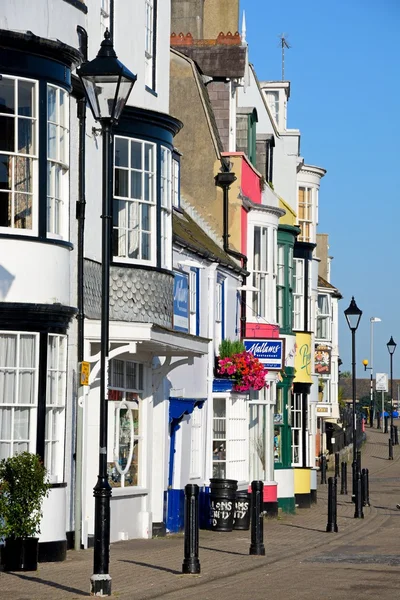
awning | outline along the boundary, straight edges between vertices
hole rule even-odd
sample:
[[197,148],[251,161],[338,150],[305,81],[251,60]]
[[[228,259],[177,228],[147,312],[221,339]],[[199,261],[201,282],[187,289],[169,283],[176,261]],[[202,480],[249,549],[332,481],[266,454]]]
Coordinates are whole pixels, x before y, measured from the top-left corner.
[[[110,343],[123,345],[128,344],[137,344],[136,352],[144,352],[159,356],[184,357],[192,357],[206,355],[208,351],[208,347],[209,339],[184,333],[149,323],[116,322],[110,321],[109,332],[110,330]],[[100,340],[100,320],[87,320],[85,326],[85,336],[91,341],[96,341]]]

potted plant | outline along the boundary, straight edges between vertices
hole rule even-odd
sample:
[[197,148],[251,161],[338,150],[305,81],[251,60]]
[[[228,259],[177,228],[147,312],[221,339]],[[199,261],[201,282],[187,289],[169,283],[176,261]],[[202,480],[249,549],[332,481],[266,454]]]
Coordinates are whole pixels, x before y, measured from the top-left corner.
[[50,485],[47,481],[47,472],[39,456],[28,452],[22,452],[0,462],[0,538],[5,538],[5,545],[2,555],[5,571],[20,571],[37,570],[38,550],[38,540],[36,536],[40,531],[39,527],[42,514],[41,509],[43,499],[47,496]]
[[265,378],[267,372],[261,362],[250,352],[246,351],[242,342],[233,342],[229,340],[224,340],[221,344],[219,350],[220,354],[217,363],[217,372],[219,376],[229,376],[234,382],[232,390],[236,392],[246,392],[250,390],[261,390],[268,385]]

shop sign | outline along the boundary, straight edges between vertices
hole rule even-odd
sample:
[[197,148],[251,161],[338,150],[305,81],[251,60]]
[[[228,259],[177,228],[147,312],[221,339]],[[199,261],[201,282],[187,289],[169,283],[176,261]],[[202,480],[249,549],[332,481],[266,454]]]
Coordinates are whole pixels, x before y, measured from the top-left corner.
[[174,272],[174,312],[173,321],[175,330],[183,332],[189,332],[189,279],[187,273]]
[[82,386],[87,386],[89,385],[90,367],[90,363],[86,361],[82,361],[81,364],[81,375],[80,382]]
[[315,365],[314,369],[316,374],[321,375],[327,375],[331,374],[331,348],[325,345],[317,344],[315,347],[314,360],[315,358]]
[[311,372],[312,351],[311,350],[311,335],[307,333],[296,333],[296,346],[295,367],[296,373],[294,381],[296,383],[312,383]]
[[318,406],[317,409],[317,413],[326,413],[330,412],[328,408],[329,407],[322,407]]
[[272,339],[245,339],[243,340],[246,351],[252,353],[268,370],[281,370],[284,365],[284,339]]

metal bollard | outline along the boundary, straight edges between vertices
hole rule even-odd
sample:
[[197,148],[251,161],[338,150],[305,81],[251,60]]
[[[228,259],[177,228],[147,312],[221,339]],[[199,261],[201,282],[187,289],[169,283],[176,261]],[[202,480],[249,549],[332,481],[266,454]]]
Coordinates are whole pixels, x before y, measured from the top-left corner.
[[341,464],[341,486],[340,493],[341,495],[346,494],[347,494],[347,463],[343,461]]
[[361,475],[358,471],[357,473],[356,480],[356,486],[355,505],[355,509],[354,518],[364,518],[363,510],[362,495],[362,488]]
[[391,439],[389,437],[389,458],[387,459],[392,460],[393,460],[393,444]]
[[358,449],[356,454],[357,460],[357,472],[360,473],[360,477],[361,475],[362,470],[361,461],[361,451],[359,450]]
[[395,445],[399,445],[398,432],[398,426],[394,426],[395,443]]
[[335,477],[338,478],[340,477],[339,466],[340,462],[340,456],[339,452],[336,452],[335,455]]
[[249,551],[249,555],[258,555],[265,556],[265,548],[263,542],[263,491],[264,485],[262,481],[252,481],[251,487],[252,489],[251,525],[251,543]]
[[338,532],[337,519],[337,479],[329,476],[328,483],[328,520],[326,528],[326,532]]
[[384,416],[384,432],[385,434],[388,433],[388,416]]
[[377,429],[380,429],[381,427],[381,418],[379,413],[378,412],[377,419]]
[[362,472],[362,494],[363,506],[367,506],[368,507],[370,506],[369,497],[369,470],[367,469],[363,469]]
[[321,484],[326,484],[326,472],[327,468],[326,459],[325,455],[321,455],[320,461],[321,479]]
[[353,459],[352,466],[352,502],[355,502],[356,497],[357,473],[357,461],[354,461]]
[[395,432],[394,427],[395,426],[391,425],[390,430],[390,437],[392,441],[392,444],[395,445]]
[[199,547],[199,486],[195,484],[187,484],[185,487],[184,524],[184,560],[182,566],[182,574],[200,574]]

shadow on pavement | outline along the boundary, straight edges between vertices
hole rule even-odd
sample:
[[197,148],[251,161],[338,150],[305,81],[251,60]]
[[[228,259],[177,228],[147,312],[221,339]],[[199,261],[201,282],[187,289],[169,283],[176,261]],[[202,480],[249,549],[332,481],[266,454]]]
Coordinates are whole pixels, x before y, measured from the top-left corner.
[[205,550],[207,550],[217,552],[230,554],[235,555],[244,556],[248,556],[248,553],[246,553],[231,551],[214,548],[212,548],[204,546],[200,546],[199,548]]
[[[73,593],[82,596],[87,597],[89,594],[89,592],[85,592],[81,589],[74,588],[67,586],[54,582],[47,580],[18,573],[13,572],[9,572],[6,574],[16,577],[25,581],[29,581],[35,583],[41,584],[56,588],[64,591]],[[88,586],[89,588],[89,581]]]
[[119,559],[118,562],[122,562],[132,564],[149,568],[156,570],[167,572],[169,573],[178,575],[182,575],[182,572],[176,570],[147,563],[145,563],[137,561],[124,559]]
[[295,528],[298,528],[311,531],[318,532],[326,533],[326,530],[324,529],[319,529],[306,527],[298,525],[281,523],[284,526]]

